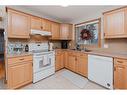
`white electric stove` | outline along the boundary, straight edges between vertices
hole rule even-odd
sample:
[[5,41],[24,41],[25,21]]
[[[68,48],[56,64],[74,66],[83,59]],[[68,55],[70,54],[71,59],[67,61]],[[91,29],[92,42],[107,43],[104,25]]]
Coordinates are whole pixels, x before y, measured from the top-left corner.
[[55,52],[53,51],[48,51],[49,46],[48,43],[30,43],[29,46],[29,51],[33,53],[33,83],[38,82],[38,81],[43,79],[55,73]]

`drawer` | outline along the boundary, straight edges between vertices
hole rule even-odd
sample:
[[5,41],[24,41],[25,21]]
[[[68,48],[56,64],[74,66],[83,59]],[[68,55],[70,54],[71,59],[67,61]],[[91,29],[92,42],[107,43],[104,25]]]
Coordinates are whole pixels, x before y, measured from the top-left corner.
[[32,56],[22,56],[18,57],[10,58],[7,60],[9,65],[16,63],[19,63],[28,61],[32,61]]
[[81,52],[77,52],[76,55],[78,56],[82,56],[87,57],[87,54]]
[[56,55],[60,55],[64,52],[60,51],[56,51],[55,55],[56,53]]
[[76,53],[77,52],[72,51],[69,51],[68,54],[69,55],[74,55],[75,57]]
[[126,65],[127,67],[127,60],[126,59],[114,58],[114,62],[116,66],[118,64],[122,65]]

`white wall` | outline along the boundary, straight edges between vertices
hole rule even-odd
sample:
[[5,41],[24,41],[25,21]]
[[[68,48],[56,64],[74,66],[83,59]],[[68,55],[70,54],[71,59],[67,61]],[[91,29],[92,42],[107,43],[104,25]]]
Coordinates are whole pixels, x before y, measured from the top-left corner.
[[6,6],[20,11],[33,15],[38,16],[44,18],[46,18],[53,21],[60,22],[62,22],[60,20],[53,18],[50,16],[48,16],[44,14],[39,13],[35,11],[29,10],[31,9],[26,9],[26,7],[20,6]]
[[[103,48],[105,43],[104,42],[104,37],[103,33],[104,35],[103,30],[103,12],[104,12],[114,9],[122,7],[120,6],[111,6],[106,9],[102,10],[101,10],[97,12],[94,12],[94,13],[90,15],[86,15],[83,17],[72,21],[71,23],[76,24],[87,21],[99,18],[101,18],[101,39],[102,43],[101,41],[102,45]],[[106,44],[108,45],[107,42]]]
[[0,6],[0,17],[2,17],[2,23],[0,20],[0,28],[4,28],[5,26],[4,27],[5,24],[5,20],[6,16],[5,12],[6,14],[5,10],[5,6]]

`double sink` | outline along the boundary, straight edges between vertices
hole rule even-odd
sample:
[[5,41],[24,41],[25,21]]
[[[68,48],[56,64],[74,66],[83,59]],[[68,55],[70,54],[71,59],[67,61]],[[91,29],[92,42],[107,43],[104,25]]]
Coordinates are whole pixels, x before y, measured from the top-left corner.
[[88,52],[92,52],[92,50],[86,49],[81,50],[83,49],[69,49],[72,50],[79,51]]

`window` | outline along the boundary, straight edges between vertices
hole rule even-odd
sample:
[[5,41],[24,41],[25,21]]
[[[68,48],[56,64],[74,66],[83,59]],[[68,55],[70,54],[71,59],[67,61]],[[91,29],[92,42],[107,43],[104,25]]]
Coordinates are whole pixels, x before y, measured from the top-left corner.
[[76,31],[75,29],[76,35],[76,44],[80,45],[84,44],[82,45],[89,45],[100,46],[100,19],[95,19],[97,20],[93,20],[85,22],[80,24],[76,24],[75,27]]

